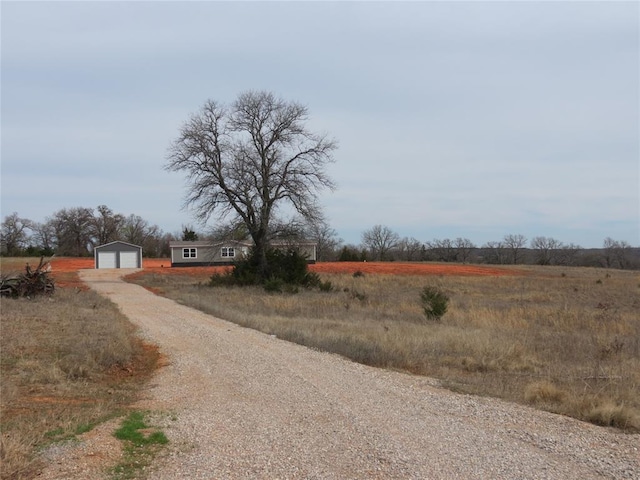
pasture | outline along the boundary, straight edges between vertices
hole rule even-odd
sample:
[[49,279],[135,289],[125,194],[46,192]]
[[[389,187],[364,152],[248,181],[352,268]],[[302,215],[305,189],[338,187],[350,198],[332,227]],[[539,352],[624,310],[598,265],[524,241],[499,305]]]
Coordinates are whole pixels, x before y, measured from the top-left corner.
[[[338,354],[368,365],[437,378],[443,387],[465,394],[492,396],[631,432],[640,432],[640,277],[638,272],[589,268],[543,267],[492,267],[444,264],[360,263],[321,263],[311,266],[331,291],[301,289],[297,294],[267,293],[261,288],[209,287],[210,275],[223,272],[225,268],[171,268],[168,259],[144,260],[144,269],[126,278],[157,293],[230,321],[290,341]],[[53,297],[1,300],[2,317],[0,338],[2,461],[1,478],[30,479],[38,473],[38,451],[49,443],[74,437],[101,421],[119,414],[133,401],[161,357],[155,347],[141,343],[133,327],[112,304],[85,288],[77,277],[78,268],[93,268],[93,259],[53,258],[51,274],[57,285]],[[450,296],[449,309],[439,322],[425,318],[419,294],[426,285],[435,287]],[[37,259],[1,259],[2,274],[23,269],[27,261],[37,265]]]
[[[128,278],[158,293],[224,319],[294,342],[335,353],[365,364],[438,378],[443,386],[462,393],[492,396],[521,403],[602,425],[612,426],[631,431],[640,431],[640,280],[638,272],[586,268],[534,267],[487,268],[482,266],[386,263],[320,264],[310,266],[320,274],[322,281],[332,283],[331,291],[301,290],[296,294],[269,294],[261,288],[210,287],[206,284],[214,269],[147,269]],[[419,293],[426,286],[435,286],[450,297],[449,310],[439,322],[425,319]]]

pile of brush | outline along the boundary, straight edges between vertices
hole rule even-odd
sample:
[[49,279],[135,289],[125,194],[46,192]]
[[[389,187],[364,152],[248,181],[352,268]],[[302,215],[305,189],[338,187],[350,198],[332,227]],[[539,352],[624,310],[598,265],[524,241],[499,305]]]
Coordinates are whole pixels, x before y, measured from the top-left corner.
[[41,294],[49,295],[53,293],[55,288],[54,281],[49,275],[51,271],[51,266],[50,261],[45,262],[42,256],[38,265],[34,270],[27,262],[24,274],[3,275],[0,279],[0,296],[7,297],[31,297]]

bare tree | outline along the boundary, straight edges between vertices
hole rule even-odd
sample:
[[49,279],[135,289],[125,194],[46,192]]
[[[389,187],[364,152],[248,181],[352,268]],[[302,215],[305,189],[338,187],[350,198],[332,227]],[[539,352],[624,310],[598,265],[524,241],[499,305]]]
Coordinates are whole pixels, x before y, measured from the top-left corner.
[[94,246],[102,245],[116,240],[119,238],[121,229],[125,219],[124,215],[118,214],[114,214],[111,209],[104,205],[97,206],[97,215],[94,216],[92,222],[92,234]]
[[511,263],[516,264],[520,263],[522,259],[522,251],[525,247],[527,242],[527,238],[523,235],[519,234],[509,234],[504,237],[503,242],[504,246],[510,250],[511,256]]
[[335,260],[337,256],[337,250],[342,242],[337,233],[324,219],[316,222],[306,225],[303,232],[304,237],[315,240],[317,244],[316,247],[316,255],[318,261],[328,261]]
[[446,262],[453,262],[457,261],[457,255],[458,255],[456,247],[453,241],[448,238],[443,239],[434,239],[426,244],[432,258],[437,261]]
[[36,245],[44,255],[51,255],[55,251],[56,245],[56,234],[54,225],[52,220],[48,218],[42,223],[33,223],[33,233],[32,238]]
[[10,215],[6,216],[2,223],[0,237],[3,252],[10,256],[13,255],[20,255],[26,247],[29,238],[28,231],[32,229],[33,223],[31,220],[20,218],[17,212],[15,212]]
[[77,257],[89,255],[89,249],[93,242],[92,231],[92,227],[94,218],[92,209],[83,207],[76,207],[74,208],[64,208],[55,213],[51,219],[55,234],[57,246],[56,251],[59,255],[75,256]]
[[505,264],[507,257],[507,251],[505,246],[503,242],[495,241],[490,241],[485,244],[482,248],[486,250],[486,262],[493,264]]
[[182,128],[178,137],[173,143],[168,154],[167,170],[186,173],[189,183],[185,205],[193,208],[198,220],[205,221],[215,214],[221,220],[231,217],[241,219],[254,242],[259,275],[267,275],[267,251],[270,239],[274,233],[271,223],[276,213],[284,213],[283,207],[288,206],[307,219],[316,219],[320,213],[317,197],[321,188],[334,188],[333,183],[325,171],[325,165],[333,160],[332,153],[338,144],[324,135],[317,135],[307,129],[308,111],[305,106],[277,98],[271,93],[251,91],[241,94],[230,107],[210,100]]
[[457,252],[456,256],[456,260],[463,263],[467,263],[471,256],[472,251],[477,247],[470,239],[459,237],[455,239],[454,244]]
[[399,242],[397,247],[400,255],[403,260],[410,261],[418,260],[420,256],[423,245],[420,241],[412,237],[403,237]]
[[120,239],[129,243],[142,246],[148,238],[157,234],[159,230],[159,227],[152,225],[141,217],[137,215],[132,214],[126,217],[122,225]]
[[624,269],[628,268],[631,262],[630,249],[631,251],[631,245],[625,241],[617,241],[608,236],[603,243],[603,249],[604,251],[603,255],[605,267],[610,268],[617,268]]
[[370,252],[373,258],[379,260],[386,260],[390,251],[397,247],[400,240],[400,238],[398,234],[394,232],[388,227],[380,225],[376,225],[362,234],[362,243]]
[[536,263],[543,265],[558,264],[559,251],[563,246],[562,242],[550,237],[539,236],[533,238],[530,245],[533,250],[535,250],[536,256]]
[[571,243],[563,245],[558,253],[558,263],[561,265],[573,266],[577,265],[577,262],[582,246]]
[[207,236],[209,239],[218,241],[227,240],[236,240],[240,241],[247,240],[249,236],[246,226],[241,220],[224,224],[219,224],[212,228]]

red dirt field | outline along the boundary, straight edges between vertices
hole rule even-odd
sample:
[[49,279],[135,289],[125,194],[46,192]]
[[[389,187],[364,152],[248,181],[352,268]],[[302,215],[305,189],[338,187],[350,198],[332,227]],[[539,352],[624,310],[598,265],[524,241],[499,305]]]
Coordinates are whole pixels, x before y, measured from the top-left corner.
[[[491,276],[522,275],[526,273],[514,269],[477,265],[470,265],[431,263],[379,262],[322,262],[310,265],[310,271],[318,273],[335,273],[352,274],[358,271],[369,274],[420,275]],[[74,287],[83,288],[77,274],[77,270],[94,268],[94,258],[76,258],[62,257],[51,260],[52,273],[57,285],[61,287]],[[155,259],[143,258],[143,271],[167,275],[193,276],[194,278],[205,279],[216,273],[221,273],[230,267],[171,267],[170,259]]]
[[501,268],[476,265],[445,264],[433,263],[377,262],[322,262],[310,266],[310,270],[319,273],[343,273],[352,274],[358,271],[363,273],[374,274],[415,275],[445,275],[468,276],[493,276],[518,275],[522,273],[512,270]]

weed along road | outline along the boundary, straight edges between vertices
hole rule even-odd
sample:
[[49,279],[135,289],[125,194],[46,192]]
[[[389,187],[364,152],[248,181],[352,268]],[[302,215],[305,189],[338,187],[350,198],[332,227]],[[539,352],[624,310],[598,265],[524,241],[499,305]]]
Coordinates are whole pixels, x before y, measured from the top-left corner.
[[158,345],[168,360],[151,381],[139,408],[170,413],[173,419],[164,430],[170,442],[165,452],[153,462],[149,478],[170,480],[179,479],[569,479],[640,478],[640,437],[489,398],[460,395],[439,387],[432,379],[367,367],[240,327],[157,296],[136,285],[124,282],[118,270],[81,270],[81,279],[94,290],[116,303],[146,339]]

